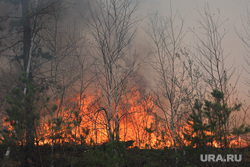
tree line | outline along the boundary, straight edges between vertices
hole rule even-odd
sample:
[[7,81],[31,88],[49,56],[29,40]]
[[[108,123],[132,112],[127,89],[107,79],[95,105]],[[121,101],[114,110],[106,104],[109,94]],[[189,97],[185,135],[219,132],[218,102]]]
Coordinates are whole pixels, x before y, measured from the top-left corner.
[[[126,0],[83,1],[86,8],[84,12],[80,13],[81,19],[77,18],[76,22],[81,22],[81,26],[75,25],[73,20],[70,26],[65,18],[68,12],[75,8],[74,4],[67,1],[53,0],[13,0],[0,2],[5,9],[0,18],[0,24],[1,94],[1,124],[6,126],[1,126],[1,135],[2,143],[7,145],[6,157],[12,152],[15,145],[22,145],[25,153],[22,158],[24,166],[28,166],[35,146],[40,144],[39,140],[48,140],[51,147],[52,157],[55,144],[62,144],[63,138],[74,139],[68,142],[72,144],[86,144],[86,139],[93,131],[95,138],[88,142],[97,145],[100,136],[96,133],[104,133],[105,138],[109,141],[125,140],[126,131],[131,127],[133,133],[137,134],[136,143],[140,144],[144,137],[139,133],[144,133],[147,139],[143,147],[152,148],[152,135],[158,136],[159,142],[170,141],[170,146],[177,150],[183,143],[180,136],[192,146],[199,147],[211,145],[216,141],[220,147],[229,147],[229,135],[246,134],[249,130],[248,116],[249,107],[235,99],[237,81],[232,82],[235,68],[228,68],[223,44],[226,33],[223,29],[224,20],[220,19],[220,14],[213,14],[207,4],[200,13],[199,30],[189,29],[194,37],[195,44],[193,48],[187,48],[184,44],[185,33],[184,26],[185,22],[178,13],[173,11],[170,2],[169,16],[165,17],[154,15],[144,18],[135,15],[140,6],[138,1]],[[148,40],[148,53],[139,54],[136,50],[134,40],[138,32],[140,24],[146,20],[148,24],[144,30]],[[154,83],[143,89],[139,84],[145,81],[143,71],[145,66],[152,70]],[[243,23],[245,32],[237,34],[247,49],[249,45],[248,34],[250,25],[247,21]],[[240,110],[245,114],[233,123],[233,112]],[[81,126],[84,121],[92,121],[92,132],[86,127]],[[248,60],[244,69],[248,70],[249,65]],[[183,129],[183,125],[188,125],[189,129]],[[71,114],[64,114],[67,110]],[[45,129],[45,125],[50,129]]]

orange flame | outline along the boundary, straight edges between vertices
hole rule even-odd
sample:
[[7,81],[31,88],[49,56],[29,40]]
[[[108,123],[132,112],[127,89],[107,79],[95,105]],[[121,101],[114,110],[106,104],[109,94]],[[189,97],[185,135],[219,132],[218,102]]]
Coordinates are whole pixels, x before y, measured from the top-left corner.
[[[87,144],[91,145],[96,144],[100,144],[108,141],[108,131],[106,115],[104,111],[99,110],[101,106],[96,96],[84,94],[86,96],[81,96],[79,95],[71,99],[67,102],[67,106],[60,106],[60,102],[60,101],[55,102],[59,106],[58,110],[54,113],[53,127],[52,128],[51,113],[45,114],[45,116],[40,119],[40,126],[36,127],[36,144],[42,145],[55,143],[56,144],[72,143],[79,144]],[[138,90],[133,90],[131,94],[129,94],[127,98],[123,98],[118,105],[119,127],[119,137],[121,141],[135,140],[134,145],[140,148],[156,148],[173,147],[173,140],[171,136],[171,132],[161,117],[157,115],[157,108],[153,103],[154,97],[149,95],[143,98]],[[230,147],[243,147],[248,146],[248,142],[240,137],[230,136]],[[180,128],[176,134],[181,141],[178,145],[189,145],[190,143],[184,139],[183,132],[185,128],[189,128],[187,124]],[[13,132],[13,128],[8,122],[3,125]],[[213,147],[219,147],[219,143],[213,142]],[[114,119],[110,122],[113,126],[115,124]],[[53,135],[51,134],[53,129]]]

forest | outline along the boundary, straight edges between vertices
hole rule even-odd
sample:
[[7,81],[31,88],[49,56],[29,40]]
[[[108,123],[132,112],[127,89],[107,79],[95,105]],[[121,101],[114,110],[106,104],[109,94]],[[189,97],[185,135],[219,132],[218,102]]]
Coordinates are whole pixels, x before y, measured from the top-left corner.
[[[241,99],[236,87],[242,76],[236,74],[237,68],[231,61],[225,49],[227,32],[223,26],[227,20],[222,17],[223,13],[216,12],[207,4],[200,10],[196,28],[186,28],[184,19],[172,8],[170,0],[167,7],[169,16],[162,16],[156,13],[145,16],[139,12],[142,1],[134,0],[0,0],[0,163],[1,167],[28,166],[56,167],[67,166],[73,167],[80,166],[117,166],[121,167],[164,166],[198,167],[203,166],[249,166],[250,162],[250,102]],[[242,21],[243,30],[235,32],[247,54],[242,68],[249,76],[243,79],[246,87],[245,93],[250,97],[250,14],[247,10],[246,15]],[[201,155],[212,154],[218,157],[213,160],[203,161]],[[184,39],[189,33],[194,38],[192,46],[188,45]],[[238,159],[225,159],[229,155],[238,155]],[[218,158],[222,155],[223,159]]]

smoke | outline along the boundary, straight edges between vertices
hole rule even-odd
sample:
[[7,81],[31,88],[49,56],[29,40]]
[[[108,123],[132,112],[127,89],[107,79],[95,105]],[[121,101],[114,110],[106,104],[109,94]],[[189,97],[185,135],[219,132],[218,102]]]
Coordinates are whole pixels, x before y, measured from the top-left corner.
[[88,18],[89,16],[89,7],[90,5],[94,5],[96,0],[91,0],[93,1],[87,0],[64,0],[63,5],[64,3],[64,12],[62,16],[63,17],[63,21],[68,25],[72,27],[73,26],[75,26],[80,29],[85,27],[86,26],[83,20],[85,19],[83,18]]

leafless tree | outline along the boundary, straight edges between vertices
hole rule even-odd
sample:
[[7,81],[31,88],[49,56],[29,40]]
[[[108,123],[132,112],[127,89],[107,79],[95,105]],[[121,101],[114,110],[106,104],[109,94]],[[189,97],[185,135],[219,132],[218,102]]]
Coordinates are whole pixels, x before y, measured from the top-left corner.
[[235,83],[230,83],[230,80],[235,70],[233,67],[233,63],[231,66],[227,67],[226,60],[227,56],[223,48],[224,38],[226,34],[226,29],[222,28],[226,20],[221,20],[219,9],[217,14],[213,14],[210,9],[208,4],[204,7],[204,11],[200,12],[199,10],[200,20],[196,21],[198,22],[199,29],[190,29],[193,33],[195,37],[196,41],[196,48],[195,46],[197,52],[195,53],[196,59],[201,68],[204,78],[205,83],[207,83],[211,90],[216,89],[222,92],[225,96],[225,101],[235,92],[235,88],[238,81],[238,78]]
[[[86,23],[87,22],[90,35],[90,38],[93,39],[94,52],[95,64],[95,70],[97,73],[97,81],[101,88],[103,92],[103,96],[105,104],[105,112],[108,130],[108,135],[110,140],[114,140],[114,136],[119,140],[119,115],[118,106],[121,95],[126,83],[125,81],[131,73],[135,68],[135,58],[128,54],[128,50],[135,36],[138,19],[134,15],[138,6],[138,2],[133,0],[105,0],[99,2],[94,5],[90,6],[90,18],[85,19]],[[114,128],[112,122],[114,122]]]
[[[51,117],[50,122],[51,120],[51,142],[52,156],[53,156],[54,140],[54,122],[58,117],[59,112],[61,112],[63,107],[67,106],[69,102],[67,97],[72,97],[73,93],[76,95],[80,92],[80,97],[82,97],[87,84],[83,78],[85,74],[87,67],[84,67],[84,63],[86,63],[86,58],[82,52],[82,48],[84,47],[84,39],[74,26],[74,25],[70,26],[73,28],[68,28],[67,23],[62,17],[69,7],[68,4],[63,3],[66,1],[55,1],[53,6],[53,10],[49,14],[47,20],[46,25],[42,32],[41,38],[43,39],[43,46],[48,53],[50,58],[49,61],[44,63],[43,68],[41,68],[42,78],[45,78],[49,86],[48,97],[51,97],[51,105],[48,105],[47,109]],[[78,100],[81,104],[82,99]],[[53,157],[52,159],[52,167],[53,165]],[[80,85],[75,85],[80,82]]]
[[[245,58],[246,62],[244,66],[244,68],[248,75],[250,74],[250,69],[249,71],[250,63],[250,57],[248,53],[250,52],[250,11],[248,10],[247,9],[247,14],[245,18],[246,19],[242,19],[242,23],[243,31],[242,33],[236,31],[236,32],[238,36],[244,44],[246,49],[247,56]],[[248,77],[246,77],[245,81],[247,86],[250,87],[250,81]],[[250,95],[250,90],[248,90],[248,94]]]
[[[250,69],[250,54],[249,56],[250,50],[250,11],[248,10],[247,9],[247,14],[243,20],[242,18],[242,24],[243,30],[240,32],[236,31],[237,34],[240,39],[244,44],[246,52],[245,62],[247,63],[243,64],[243,68],[244,68],[247,74],[247,76],[245,79],[245,83],[248,87],[249,89],[250,85],[250,80],[248,76],[249,76],[250,72],[249,67]],[[250,121],[249,114],[249,110],[250,106],[249,103],[247,103],[242,106],[244,114],[240,119],[238,117],[238,120],[241,120],[240,124],[242,124],[242,122],[247,125],[249,126],[249,119]],[[248,90],[248,94],[246,95],[250,96],[250,90]],[[239,123],[236,125],[239,126]],[[248,135],[247,140],[249,137]],[[236,118],[235,121],[236,123]]]
[[185,103],[185,98],[188,93],[188,86],[189,84],[187,80],[188,72],[188,65],[184,67],[186,56],[182,50],[184,47],[182,43],[184,35],[183,28],[184,21],[176,12],[174,15],[170,2],[170,15],[165,19],[158,17],[157,15],[151,19],[150,26],[150,30],[146,31],[151,39],[151,51],[149,63],[156,73],[157,74],[154,79],[156,82],[157,88],[158,89],[154,90],[156,98],[155,103],[160,110],[159,114],[163,113],[165,122],[167,127],[171,133],[171,137],[173,142],[173,147],[177,153],[177,124],[181,119],[185,113],[181,110],[181,106]]

